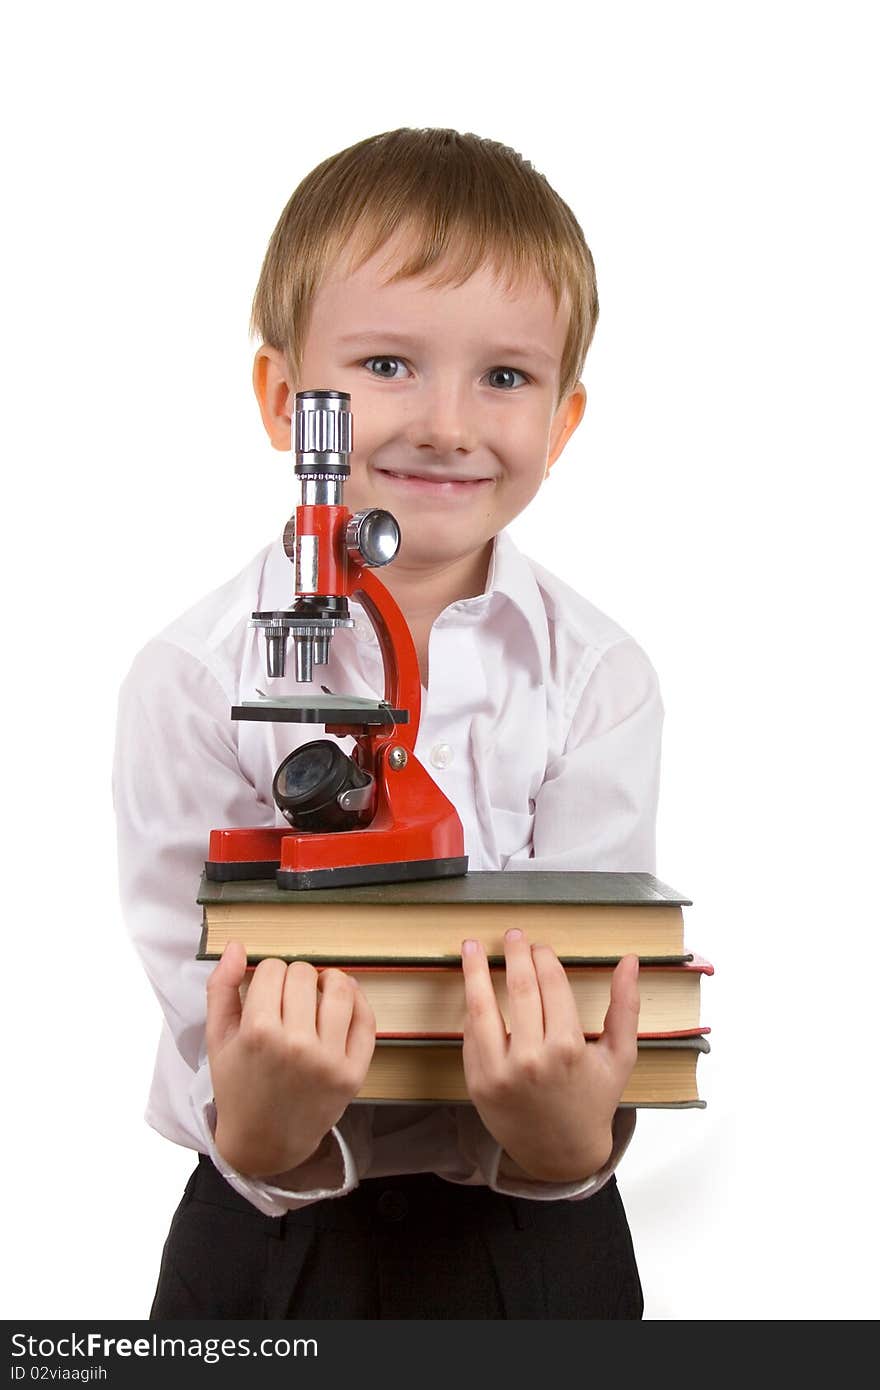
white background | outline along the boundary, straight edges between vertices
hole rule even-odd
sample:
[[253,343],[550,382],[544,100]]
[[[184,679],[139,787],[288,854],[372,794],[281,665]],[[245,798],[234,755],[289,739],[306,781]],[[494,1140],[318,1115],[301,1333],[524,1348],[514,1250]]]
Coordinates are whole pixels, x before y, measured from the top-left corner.
[[142,1119],[160,1013],[122,927],[116,892],[110,768],[117,688],[135,651],[176,613],[237,570],[277,532],[294,499],[290,462],[266,444],[250,389],[249,304],[268,237],[290,192],[312,166],[353,141],[398,126],[450,126],[510,143],[545,174],[581,220],[597,263],[603,313],[585,370],[589,413],[541,496],[515,526],[516,540],[635,634],[659,669],[667,710],[657,872],[691,895],[689,943],[717,966],[703,993],[714,1050],[699,1063],[707,1111],[644,1114],[620,1176],[652,1319],[866,1318],[875,1315],[875,1092],[877,777],[876,539],[877,393],[876,57],[869,4],[348,5],[20,6],[5,28],[2,93],[8,150],[3,227],[6,698],[4,866],[6,1317],[146,1317],[165,1233],[194,1157],[151,1132]]

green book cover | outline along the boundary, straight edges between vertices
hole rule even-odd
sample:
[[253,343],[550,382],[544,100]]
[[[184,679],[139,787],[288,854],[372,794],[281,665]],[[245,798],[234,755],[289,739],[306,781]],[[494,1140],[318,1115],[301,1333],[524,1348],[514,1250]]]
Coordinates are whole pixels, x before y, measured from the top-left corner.
[[494,871],[472,872],[462,876],[395,883],[298,890],[280,889],[274,879],[247,880],[216,883],[202,876],[197,901],[202,906],[239,903],[280,904],[293,907],[308,900],[311,904],[420,905],[532,904],[682,907],[691,905],[691,900],[647,872],[559,871]]

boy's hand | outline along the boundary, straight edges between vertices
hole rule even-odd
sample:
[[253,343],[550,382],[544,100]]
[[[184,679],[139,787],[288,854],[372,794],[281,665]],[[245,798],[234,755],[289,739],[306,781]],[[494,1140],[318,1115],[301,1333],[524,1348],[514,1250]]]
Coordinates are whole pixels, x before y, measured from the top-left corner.
[[639,1006],[638,956],[624,956],[612,974],[610,1002],[600,1039],[587,1043],[584,1038],[570,986],[556,954],[547,946],[530,947],[522,933],[514,930],[505,935],[505,958],[510,1017],[509,1037],[495,996],[484,949],[479,942],[463,942],[462,957],[468,1015],[464,1035],[464,1067],[468,1091],[487,1129],[524,1174],[539,1180],[561,1182],[583,1181],[603,1167],[612,1153],[612,1120],[636,1061]]
[[229,942],[207,985],[207,1048],[217,1116],[215,1140],[221,1156],[238,1171],[255,1178],[292,1170],[312,1155],[362,1085],[374,1047],[376,1019],[358,984],[337,968],[318,972],[307,962],[261,961],[255,970],[242,1008],[239,991],[246,969],[246,954],[240,942]]

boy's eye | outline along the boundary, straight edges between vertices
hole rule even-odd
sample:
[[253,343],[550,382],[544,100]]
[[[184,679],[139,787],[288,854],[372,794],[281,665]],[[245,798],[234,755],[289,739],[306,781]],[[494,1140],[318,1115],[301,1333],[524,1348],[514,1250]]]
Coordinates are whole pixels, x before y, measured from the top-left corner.
[[492,383],[504,390],[510,390],[515,388],[517,383],[510,380],[513,377],[519,377],[523,383],[527,380],[523,373],[508,367],[499,367],[491,370],[489,374],[490,379],[495,378],[505,378],[508,380],[500,381],[496,380]]
[[392,380],[402,379],[396,375],[396,365],[405,365],[401,358],[387,357],[373,357],[366,360],[363,364],[374,375]]

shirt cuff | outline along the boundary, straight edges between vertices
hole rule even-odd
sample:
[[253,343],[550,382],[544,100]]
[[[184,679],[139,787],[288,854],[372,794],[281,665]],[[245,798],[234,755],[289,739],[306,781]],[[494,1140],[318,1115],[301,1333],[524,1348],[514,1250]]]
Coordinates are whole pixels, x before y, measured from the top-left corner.
[[228,1164],[218,1152],[214,1139],[217,1117],[209,1068],[206,1062],[197,1073],[191,1099],[203,1151],[208,1154],[217,1169],[231,1187],[266,1216],[277,1217],[323,1199],[344,1196],[358,1185],[358,1172],[352,1150],[336,1125],[312,1156],[296,1168],[262,1179],[243,1175]]
[[475,1154],[486,1183],[492,1190],[504,1195],[520,1197],[541,1201],[578,1199],[595,1195],[613,1174],[631,1140],[636,1124],[636,1109],[620,1109],[616,1111],[612,1127],[612,1151],[606,1164],[596,1173],[584,1181],[568,1183],[556,1183],[510,1177],[498,1175],[503,1150],[482,1124],[473,1111],[479,1129],[472,1136]]

